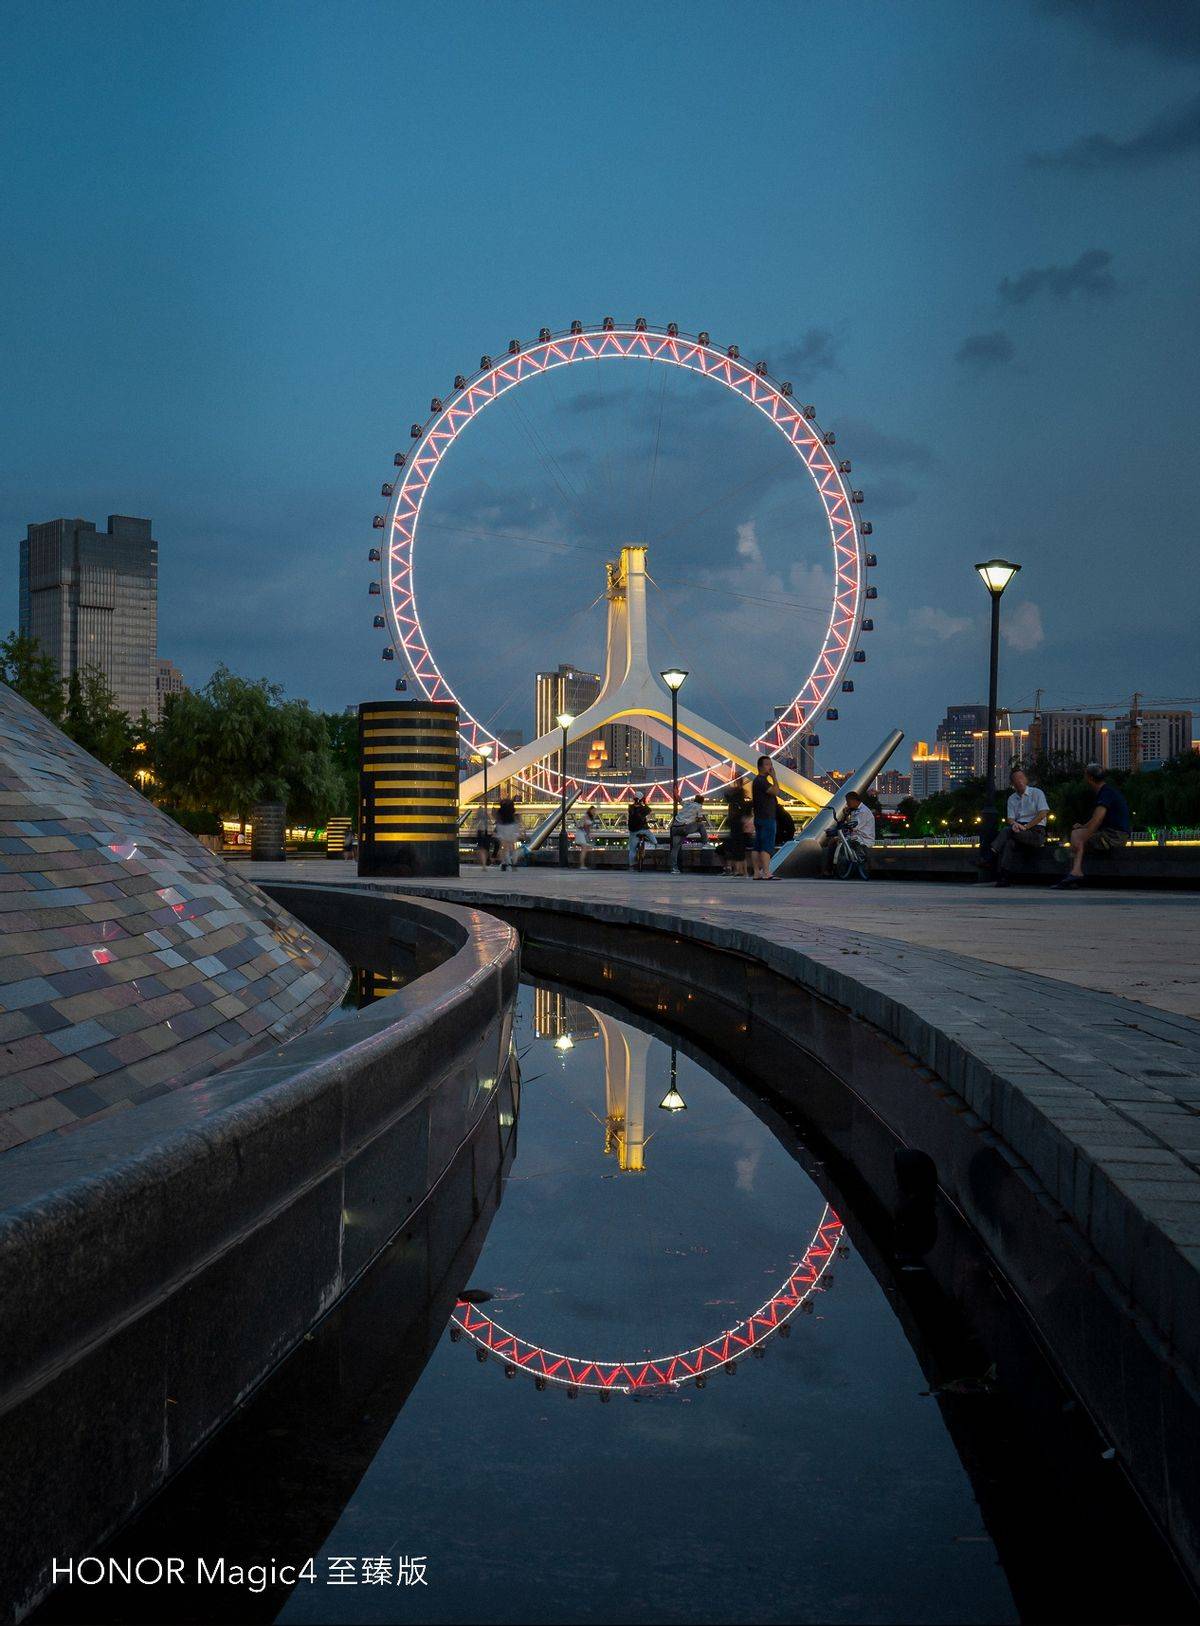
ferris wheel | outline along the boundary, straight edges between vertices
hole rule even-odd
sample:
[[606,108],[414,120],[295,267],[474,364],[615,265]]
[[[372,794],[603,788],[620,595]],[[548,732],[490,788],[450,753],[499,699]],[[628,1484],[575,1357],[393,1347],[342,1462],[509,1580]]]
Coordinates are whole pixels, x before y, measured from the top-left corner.
[[[866,578],[876,559],[867,546],[873,526],[861,517],[862,491],[850,484],[851,462],[834,454],[835,434],[820,429],[813,406],[795,402],[791,383],[774,380],[765,361],[743,362],[737,345],[715,346],[707,332],[685,336],[674,322],[655,328],[640,317],[626,325],[607,317],[594,328],[575,320],[564,333],[542,328],[534,342],[511,339],[502,355],[482,354],[477,372],[456,375],[451,393],[431,400],[428,419],[411,425],[409,449],[394,453],[394,477],[381,486],[389,506],[372,521],[383,540],[370,553],[380,572],[369,590],[383,602],[374,624],[391,635],[383,659],[402,659],[424,698],[458,705],[461,743],[472,753],[489,743],[496,759],[505,759],[506,775],[557,793],[563,781],[549,759],[557,748],[557,734],[513,751],[464,702],[436,658],[423,628],[418,599],[418,547],[425,501],[442,461],[462,433],[485,409],[525,382],[571,365],[609,361],[657,363],[707,378],[745,401],[773,425],[803,467],[824,514],[832,560],[832,593],[823,637],[793,696],[768,728],[751,742],[740,742],[689,714],[680,734],[681,751],[699,766],[679,782],[680,794],[706,794],[761,753],[779,759],[824,721],[836,721],[841,696],[853,691],[852,667],[867,660],[859,638],[874,629],[868,607],[877,594]],[[610,666],[601,700],[620,692],[622,719],[661,739],[664,717],[643,652],[640,667],[614,674]],[[571,773],[569,784],[605,800],[619,799],[635,789],[657,790],[656,778],[619,784]],[[600,703],[579,720],[583,731],[600,726],[605,707]],[[614,629],[610,612],[610,658]]]

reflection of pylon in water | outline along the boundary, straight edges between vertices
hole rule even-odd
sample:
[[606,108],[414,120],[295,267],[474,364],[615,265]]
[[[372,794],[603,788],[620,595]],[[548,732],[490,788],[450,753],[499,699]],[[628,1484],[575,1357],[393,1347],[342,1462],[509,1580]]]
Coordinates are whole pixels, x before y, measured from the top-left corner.
[[593,1012],[599,1022],[604,1045],[606,1103],[604,1151],[608,1156],[615,1151],[621,1172],[644,1172],[647,1137],[645,1131],[646,1067],[650,1041],[649,1036],[639,1030],[618,1022],[599,1012]]
[[[623,546],[618,561],[607,564],[607,628],[605,678],[598,698],[574,720],[567,733],[568,746],[618,721],[633,726],[669,748],[671,740],[671,696],[649,664],[646,621],[646,546]],[[757,754],[753,745],[739,740],[680,705],[678,716],[679,754],[701,770],[732,761],[745,772],[754,774]],[[553,731],[501,757],[504,778],[527,772],[540,762],[556,758],[562,744],[561,731]],[[774,771],[782,789],[803,804],[816,809],[831,799],[828,790],[776,761]],[[464,804],[484,794],[482,773],[462,781],[459,800]]]

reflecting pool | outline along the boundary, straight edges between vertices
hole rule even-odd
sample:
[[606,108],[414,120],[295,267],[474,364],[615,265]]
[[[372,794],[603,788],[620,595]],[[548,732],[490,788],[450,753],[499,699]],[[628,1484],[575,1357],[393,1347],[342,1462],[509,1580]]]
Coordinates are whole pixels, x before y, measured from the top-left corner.
[[[949,1303],[879,1218],[852,1217],[834,1175],[804,1146],[799,1127],[735,1077],[609,1002],[543,984],[521,987],[515,1030],[521,1087],[506,1082],[479,1133],[499,1134],[505,1175],[481,1195],[466,1145],[429,1202],[355,1288],[216,1439],[112,1545],[117,1557],[184,1555],[186,1587],[59,1589],[37,1615],[44,1621],[401,1622],[980,1622],[1194,1618],[1190,1598],[1079,1409],[1025,1350],[1035,1342],[976,1243],[963,1241],[963,1308]],[[196,1560],[277,1567],[257,1590],[231,1574],[195,1585]],[[411,974],[399,958],[390,972],[355,974],[358,1003],[385,997]],[[1123,1557],[1109,1574],[1096,1559],[1107,1548]]]
[[[490,1357],[470,1336],[444,1337],[317,1557],[321,1577],[335,1558],[359,1561],[355,1585],[296,1587],[279,1617],[287,1622],[536,1620],[1003,1621],[1015,1618],[1009,1590],[938,1407],[883,1292],[854,1252],[828,1260],[822,1243],[840,1240],[824,1199],[790,1150],[705,1067],[628,1022],[547,988],[522,989],[517,1032],[523,1078],[517,1153],[504,1196],[456,1316],[501,1351]],[[703,1389],[688,1378],[687,1363],[758,1311],[782,1321],[798,1266],[814,1286],[788,1323],[731,1365],[708,1359]],[[362,1558],[424,1558],[424,1583],[362,1585]],[[680,1384],[676,1389],[630,1380],[650,1364]]]

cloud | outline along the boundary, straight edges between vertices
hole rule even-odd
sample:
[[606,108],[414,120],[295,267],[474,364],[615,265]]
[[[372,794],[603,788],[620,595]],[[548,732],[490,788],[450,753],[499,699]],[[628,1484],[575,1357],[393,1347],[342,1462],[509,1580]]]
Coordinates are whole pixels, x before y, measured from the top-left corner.
[[948,641],[970,630],[974,624],[971,617],[954,616],[938,606],[924,606],[910,612],[907,623],[907,634],[915,640],[926,643]]
[[[1059,151],[1029,154],[1027,161],[1031,168],[1059,168],[1085,172],[1107,169],[1140,169],[1200,148],[1200,95],[1160,116],[1132,136],[1121,140],[1101,131],[1083,136]],[[1200,19],[1200,6],[1193,14]]]
[[833,333],[826,328],[810,328],[800,338],[787,341],[774,347],[771,368],[776,377],[793,379],[799,384],[822,373],[838,370],[837,346]]
[[961,364],[979,373],[1001,366],[1011,361],[1016,354],[1015,345],[1002,330],[968,336],[963,341],[955,355],[955,359]]
[[737,525],[736,538],[736,552],[739,558],[761,567],[763,563],[761,548],[758,540],[755,522],[751,520]]
[[871,467],[905,467],[911,469],[927,469],[933,466],[936,460],[933,450],[925,444],[886,432],[862,420],[838,418],[839,450],[844,440],[846,453],[856,460],[860,458]]
[[1037,648],[1044,642],[1044,630],[1039,606],[1030,601],[1023,601],[1002,616],[1002,632],[1005,642],[1018,652],[1027,652]]
[[1173,58],[1180,56],[1200,57],[1200,10],[1189,0],[1114,0],[1041,0],[1041,11],[1079,22],[1121,45],[1139,45]]
[[1001,301],[1011,305],[1021,305],[1044,292],[1060,302],[1077,294],[1089,298],[1108,298],[1115,291],[1116,283],[1109,268],[1113,256],[1106,250],[1095,248],[1084,252],[1069,266],[1052,265],[1029,268],[1015,278],[1003,277],[998,290]]
[[918,492],[904,481],[893,477],[886,477],[879,479],[871,479],[866,487],[865,496],[867,508],[875,514],[892,512],[912,506],[918,499]]

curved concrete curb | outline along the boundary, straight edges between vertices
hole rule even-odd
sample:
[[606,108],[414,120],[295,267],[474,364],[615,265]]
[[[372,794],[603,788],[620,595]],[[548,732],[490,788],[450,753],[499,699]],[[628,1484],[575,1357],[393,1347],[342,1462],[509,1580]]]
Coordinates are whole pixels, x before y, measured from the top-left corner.
[[181,1465],[369,1265],[427,1195],[508,1081],[512,1012],[519,972],[516,934],[493,918],[433,902],[383,900],[356,891],[331,895],[344,930],[394,931],[434,967],[389,999],[218,1076],[59,1139],[15,1150],[5,1158],[0,1234],[0,1577],[18,1619],[46,1588],[48,1559],[89,1551]]
[[1100,1424],[1194,1579],[1200,1570],[1200,1402],[1200,1023],[1125,1000],[948,953],[808,923],[800,916],[755,927],[747,910],[702,901],[691,908],[685,890],[667,907],[458,886],[440,894],[484,903],[558,956],[600,952],[621,971],[606,987],[627,997],[636,978],[668,1000],[688,989],[688,1022],[703,1032],[703,998],[715,998],[744,1012],[748,1045],[768,1032],[824,1061],[904,1142],[932,1153],[944,1190],[980,1235],[1032,1316],[1061,1371]]

